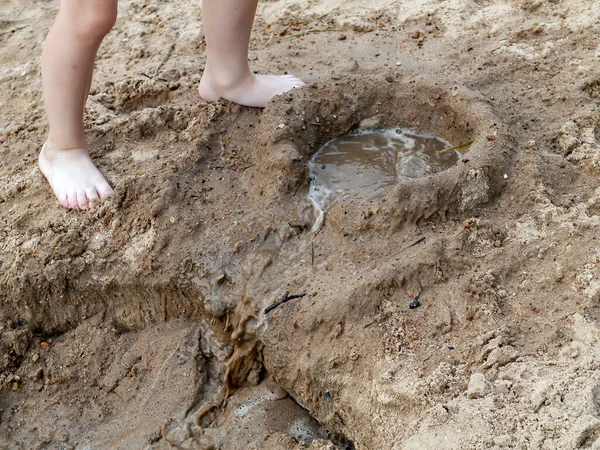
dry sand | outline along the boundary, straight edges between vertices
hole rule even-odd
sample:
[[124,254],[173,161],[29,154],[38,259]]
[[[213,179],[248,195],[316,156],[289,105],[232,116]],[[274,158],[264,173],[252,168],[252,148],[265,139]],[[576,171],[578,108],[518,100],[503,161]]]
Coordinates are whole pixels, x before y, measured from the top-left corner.
[[[61,210],[36,167],[36,155],[46,135],[39,74],[40,47],[57,10],[57,2],[4,0],[0,5],[0,322],[0,449],[431,449],[600,449],[600,85],[600,3],[590,0],[391,1],[274,0],[261,2],[249,56],[255,71],[294,73],[307,81],[308,87],[274,99],[263,112],[225,103],[204,105],[195,94],[204,63],[200,2],[122,0],[119,21],[101,48],[85,119],[94,158],[115,188],[115,197],[95,211],[78,213]],[[438,135],[452,142],[476,141],[459,166],[427,179],[400,184],[380,203],[337,202],[316,234],[311,228],[317,218],[307,197],[309,182],[306,162],[324,141],[357,127],[365,119],[379,126],[403,126]],[[286,293],[307,293],[265,314],[264,308]],[[422,306],[408,308],[416,296]]]

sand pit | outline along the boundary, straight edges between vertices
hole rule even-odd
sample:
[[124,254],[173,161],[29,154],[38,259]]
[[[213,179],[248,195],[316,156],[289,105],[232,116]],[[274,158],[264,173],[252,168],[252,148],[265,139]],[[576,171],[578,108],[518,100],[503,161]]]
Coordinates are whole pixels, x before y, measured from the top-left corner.
[[[504,178],[514,153],[513,141],[509,129],[493,112],[490,107],[465,88],[439,83],[425,77],[401,81],[396,77],[388,75],[363,78],[355,77],[323,85],[314,85],[303,92],[290,94],[281,102],[273,102],[261,122],[268,129],[275,127],[279,132],[262,146],[267,148],[262,152],[264,172],[296,172],[295,179],[306,179],[306,161],[324,142],[355,129],[371,129],[395,127],[410,127],[424,133],[440,136],[459,145],[471,143],[461,164],[432,176],[413,179],[401,179],[388,195],[386,203],[394,205],[387,210],[388,223],[426,219],[435,214],[445,216],[448,212],[463,213],[489,201],[498,194],[506,183]],[[280,155],[289,155],[286,162]],[[287,190],[284,185],[278,192]]]
[[[120,19],[101,49],[85,118],[94,159],[115,188],[116,196],[93,211],[74,213],[59,208],[36,167],[36,156],[46,132],[37,62],[57,4],[7,1],[0,5],[0,272],[0,449],[462,449],[600,449],[599,368],[600,228],[599,9],[596,1],[389,2],[278,0],[261,2],[249,58],[257,71],[289,71],[307,80],[307,87],[276,98],[262,112],[224,102],[207,105],[198,100],[196,89],[204,63],[200,4],[172,0],[156,3],[128,0],[120,3]],[[434,135],[454,144],[469,143],[455,166],[427,177],[401,180],[378,199],[339,199],[320,218],[309,198],[311,157],[325,142],[359,128],[380,129],[399,127]]]

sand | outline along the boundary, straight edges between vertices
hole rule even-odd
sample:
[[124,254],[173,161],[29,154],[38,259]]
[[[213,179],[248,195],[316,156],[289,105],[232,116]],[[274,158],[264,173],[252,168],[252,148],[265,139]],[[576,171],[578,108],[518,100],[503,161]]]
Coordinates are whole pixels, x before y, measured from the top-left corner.
[[[36,157],[47,131],[42,105],[39,60],[43,40],[56,12],[58,2],[10,1],[0,3],[0,242],[0,449],[8,449],[450,449],[600,449],[600,247],[597,240],[600,223],[600,3],[588,0],[389,1],[272,0],[260,2],[249,58],[255,71],[294,73],[309,83],[306,88],[275,98],[263,112],[223,102],[207,105],[195,93],[205,61],[200,2],[166,0],[161,2],[121,1],[119,22],[101,47],[85,118],[93,156],[115,189],[115,197],[94,211],[79,213],[61,210],[36,167]],[[453,143],[475,142],[457,166],[436,176],[397,185],[379,202],[339,201],[327,212],[321,225],[308,197],[310,182],[307,163],[323,142],[357,128],[364,120],[376,127],[403,127],[437,135]],[[265,313],[285,293],[304,294]],[[419,308],[408,307],[418,297]]]

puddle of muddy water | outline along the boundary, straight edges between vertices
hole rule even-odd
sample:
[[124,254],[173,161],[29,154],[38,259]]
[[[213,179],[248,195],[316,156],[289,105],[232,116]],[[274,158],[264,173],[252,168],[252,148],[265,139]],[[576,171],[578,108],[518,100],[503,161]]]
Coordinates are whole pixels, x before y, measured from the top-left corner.
[[421,134],[405,129],[397,128],[380,130],[358,131],[331,140],[318,150],[308,164],[311,176],[311,183],[309,197],[318,210],[324,211],[338,199],[347,198],[362,201],[373,201],[382,199],[391,188],[403,179],[425,177],[447,169],[455,165],[462,156],[458,150],[442,151],[451,148],[452,144],[436,136]]

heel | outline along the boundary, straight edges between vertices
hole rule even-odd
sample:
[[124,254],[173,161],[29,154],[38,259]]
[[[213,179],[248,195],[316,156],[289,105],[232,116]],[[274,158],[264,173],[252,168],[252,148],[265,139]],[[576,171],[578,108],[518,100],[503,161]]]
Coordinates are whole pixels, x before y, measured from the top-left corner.
[[208,103],[212,103],[217,102],[220,98],[219,94],[211,87],[207,81],[205,81],[205,76],[203,76],[198,87],[198,92],[200,96],[204,101]]

